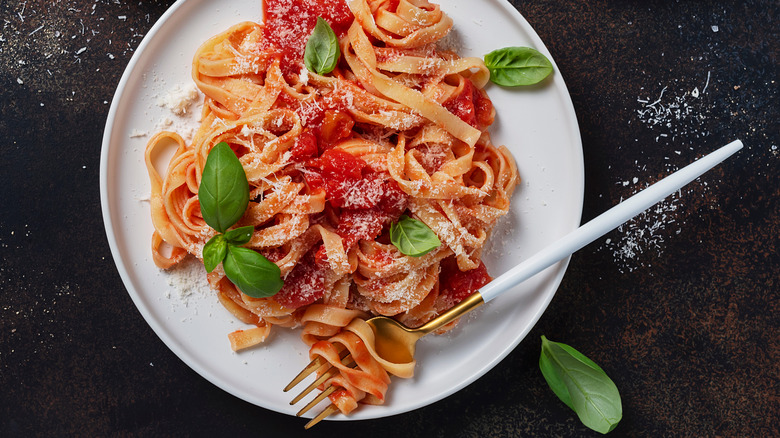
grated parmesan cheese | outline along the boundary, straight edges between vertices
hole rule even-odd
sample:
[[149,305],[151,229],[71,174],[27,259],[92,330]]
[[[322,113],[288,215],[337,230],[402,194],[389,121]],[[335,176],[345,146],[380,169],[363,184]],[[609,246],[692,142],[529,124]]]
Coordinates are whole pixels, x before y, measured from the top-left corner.
[[161,107],[167,108],[176,115],[183,115],[188,113],[190,106],[196,102],[199,96],[197,87],[193,84],[189,84],[184,86],[178,85],[166,95],[159,98],[157,104]]
[[301,70],[299,76],[299,82],[304,85],[307,85],[308,83],[309,76],[309,72],[305,65],[302,65]]

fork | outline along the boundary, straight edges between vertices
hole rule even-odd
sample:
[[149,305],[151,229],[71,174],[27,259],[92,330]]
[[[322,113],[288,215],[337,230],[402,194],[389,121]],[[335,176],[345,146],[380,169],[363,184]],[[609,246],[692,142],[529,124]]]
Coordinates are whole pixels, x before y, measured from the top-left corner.
[[[743,145],[740,140],[736,140],[668,176],[620,203],[556,241],[536,254],[495,279],[447,311],[418,328],[409,328],[389,317],[378,316],[365,321],[375,333],[374,349],[381,358],[396,363],[410,363],[413,359],[417,340],[429,333],[500,295],[609,232],[678,190],[741,149]],[[284,388],[285,392],[296,386],[313,372],[323,369],[324,373],[290,402],[292,406],[340,371],[328,365],[324,359],[317,357]],[[335,391],[337,387],[330,385],[296,415],[303,415]],[[330,404],[305,425],[306,430],[339,410],[334,404]],[[351,368],[355,363],[346,351],[340,351],[341,362]]]

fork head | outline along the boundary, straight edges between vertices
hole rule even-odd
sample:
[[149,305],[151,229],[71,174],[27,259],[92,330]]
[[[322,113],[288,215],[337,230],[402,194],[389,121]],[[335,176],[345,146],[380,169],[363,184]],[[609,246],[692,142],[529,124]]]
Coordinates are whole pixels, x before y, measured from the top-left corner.
[[[374,349],[378,363],[386,371],[403,378],[412,376],[415,362],[414,357],[417,340],[432,331],[456,319],[484,302],[479,292],[475,292],[452,308],[417,329],[408,328],[392,318],[378,316],[365,321],[356,317],[345,329],[362,333],[358,337],[365,339],[365,346]],[[316,372],[319,377],[291,401],[291,405],[296,404],[315,389],[328,382],[346,367],[356,369],[357,365],[348,350],[340,344],[337,344],[338,357],[343,367],[331,366],[329,361],[321,356],[317,357],[286,386],[285,392],[296,386],[308,376]],[[322,392],[296,414],[300,417],[336,391],[336,387],[328,383]],[[306,425],[307,429],[323,419],[339,410],[334,404],[331,404]],[[384,374],[388,384],[390,379]]]
[[[296,404],[328,380],[338,374],[340,370],[334,366],[331,366],[322,356],[317,356],[284,388],[284,392],[287,392],[302,382],[305,378],[314,373],[316,373],[320,376],[300,392],[290,403],[292,405]],[[330,395],[337,390],[337,386],[329,385],[297,413],[296,416],[302,416]],[[339,410],[332,402],[330,405],[323,410],[304,426],[308,429]],[[343,365],[354,368],[356,364],[349,353],[346,349],[339,348],[339,357]]]
[[451,322],[485,302],[479,292],[475,292],[451,308],[418,328],[409,328],[392,318],[384,316],[376,316],[366,321],[374,333],[374,347],[377,354],[383,359],[392,363],[400,364],[413,362],[417,341],[427,334]]

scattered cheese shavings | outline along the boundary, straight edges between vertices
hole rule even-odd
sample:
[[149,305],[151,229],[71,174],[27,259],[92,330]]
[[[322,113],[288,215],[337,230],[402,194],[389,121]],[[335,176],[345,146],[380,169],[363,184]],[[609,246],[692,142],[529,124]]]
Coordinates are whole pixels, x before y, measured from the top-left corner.
[[305,65],[303,65],[300,72],[299,77],[300,83],[307,86],[309,77],[309,72]]
[[199,96],[197,87],[193,84],[189,84],[184,86],[177,86],[166,95],[159,98],[157,104],[162,107],[168,108],[172,112],[177,115],[183,115],[187,113],[191,105],[196,102]]
[[144,137],[148,135],[148,133],[147,132],[136,129],[133,129],[133,130],[130,135],[130,138],[135,138]]

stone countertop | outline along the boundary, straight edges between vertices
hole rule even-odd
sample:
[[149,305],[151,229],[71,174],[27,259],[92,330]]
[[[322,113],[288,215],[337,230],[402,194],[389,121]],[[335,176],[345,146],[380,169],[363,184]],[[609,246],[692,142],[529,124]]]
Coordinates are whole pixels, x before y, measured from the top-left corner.
[[[727,1],[512,1],[545,42],[569,88],[580,125],[585,161],[586,187],[583,222],[637,191],[637,181],[654,181],[737,137],[746,144],[739,154],[647,212],[575,254],[555,298],[527,338],[510,355],[478,381],[442,401],[416,411],[379,420],[323,423],[316,427],[316,435],[426,436],[594,436],[547,387],[538,368],[540,336],[572,345],[603,367],[619,387],[625,414],[614,436],[780,436],[780,319],[778,315],[780,208],[780,111],[778,105],[779,3],[767,0]],[[217,388],[185,365],[154,334],[128,296],[111,257],[102,221],[99,193],[99,161],[103,128],[118,80],[142,38],[173,1],[26,1],[0,2],[3,24],[0,33],[0,152],[0,436],[284,436],[301,436],[304,421],[255,407]]]

